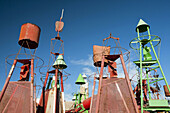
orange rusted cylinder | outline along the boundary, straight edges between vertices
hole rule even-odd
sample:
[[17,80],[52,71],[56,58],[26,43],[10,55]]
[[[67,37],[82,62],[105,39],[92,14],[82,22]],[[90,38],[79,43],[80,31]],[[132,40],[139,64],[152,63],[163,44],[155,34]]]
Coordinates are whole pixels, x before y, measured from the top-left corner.
[[37,25],[29,23],[25,23],[27,24],[23,24],[21,27],[20,35],[18,43],[20,46],[31,49],[34,49],[38,47],[39,39],[40,35],[40,31],[41,31],[39,27]]
[[[99,67],[101,67],[101,63],[102,61],[103,55],[110,55],[110,46],[106,47],[104,46],[100,46],[94,45],[93,48],[93,56],[94,66]],[[104,61],[104,67],[106,67],[108,63],[108,61],[106,58]]]
[[[170,93],[166,85],[162,86],[164,87],[165,95],[168,97],[170,97]],[[169,86],[170,88],[170,85]]]

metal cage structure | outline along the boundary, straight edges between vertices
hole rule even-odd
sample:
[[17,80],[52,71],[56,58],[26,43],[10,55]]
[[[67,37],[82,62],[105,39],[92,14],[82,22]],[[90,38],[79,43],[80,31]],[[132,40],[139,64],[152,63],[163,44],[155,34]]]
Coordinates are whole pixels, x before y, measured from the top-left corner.
[[[130,42],[130,47],[135,50],[138,50],[139,54],[139,60],[133,62],[139,67],[139,75],[140,75],[137,86],[135,87],[134,92],[136,95],[136,99],[141,112],[142,113],[147,111],[152,112],[170,111],[170,106],[169,108],[168,102],[165,98],[161,99],[160,96],[161,95],[160,93],[161,89],[159,83],[164,81],[165,85],[167,89],[166,90],[167,94],[169,92],[170,94],[170,89],[164,73],[159,60],[159,50],[158,52],[158,56],[155,50],[155,47],[159,45],[161,41],[161,38],[155,35],[151,35],[150,32],[150,26],[141,19],[140,19],[138,24],[136,28],[136,31],[138,35],[138,37],[134,39]],[[141,32],[142,33],[145,32],[149,34],[140,36]],[[154,74],[155,70],[158,73],[159,71],[159,74],[158,74]],[[142,76],[143,74],[144,72],[146,75],[147,76]],[[135,47],[134,48],[134,44],[139,45]],[[155,98],[154,94],[156,94],[157,92],[157,96]]]

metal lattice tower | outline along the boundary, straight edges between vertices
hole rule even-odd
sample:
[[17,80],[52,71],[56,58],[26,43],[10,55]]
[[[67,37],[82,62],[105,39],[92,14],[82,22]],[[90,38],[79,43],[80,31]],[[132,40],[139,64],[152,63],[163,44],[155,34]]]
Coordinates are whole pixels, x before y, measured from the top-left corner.
[[[156,52],[155,47],[159,45],[161,40],[161,38],[155,35],[150,35],[150,26],[141,19],[140,20],[136,28],[136,31],[138,35],[138,37],[134,39],[130,42],[130,47],[133,49],[137,50],[139,53],[139,60],[134,62],[139,68],[140,75],[139,84],[140,101],[141,113],[143,113],[145,109],[145,111],[170,111],[170,108],[168,104],[168,100],[164,99],[160,99],[158,95],[156,99],[155,97],[153,100],[153,95],[156,91],[159,92],[160,90],[158,86],[158,82],[164,81],[165,85],[170,93],[170,89],[169,87],[164,73],[160,63],[159,60],[158,56]],[[162,73],[158,75],[150,75],[156,70],[158,70],[156,71]],[[143,74],[144,72],[146,76],[144,78]],[[156,86],[154,89],[153,86],[156,85]],[[145,33],[148,35],[143,35]],[[142,34],[141,36],[139,35]]]

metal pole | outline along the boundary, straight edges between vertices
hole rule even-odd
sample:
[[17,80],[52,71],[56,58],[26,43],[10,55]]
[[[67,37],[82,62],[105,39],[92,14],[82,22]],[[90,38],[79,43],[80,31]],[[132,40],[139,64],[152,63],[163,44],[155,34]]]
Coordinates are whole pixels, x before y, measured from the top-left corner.
[[64,96],[64,92],[63,79],[63,75],[64,74],[60,73],[61,83],[61,89],[62,99],[62,103],[63,113],[65,113],[65,109]]
[[[151,41],[150,40],[150,44],[154,53],[155,57],[160,68],[160,70],[162,74],[166,85],[170,93],[170,89],[167,81],[164,74],[163,70],[161,66],[158,58],[153,45]],[[150,37],[150,35],[149,26],[148,28],[147,26],[147,30]]]
[[76,92],[76,97],[75,101],[74,108],[76,108],[76,105],[78,101],[78,97],[77,99],[78,95]]
[[17,61],[16,59],[15,59],[10,71],[7,78],[3,88],[0,95],[0,103],[1,101],[3,96],[9,83],[11,77],[16,65]]
[[[44,105],[45,101],[44,103],[45,99],[45,92],[44,94],[46,85],[48,79],[49,73],[47,71],[46,76],[43,87],[42,92],[40,97],[39,106],[40,107],[43,99],[43,113],[44,113],[44,108],[45,106]],[[38,110],[39,110],[39,109],[38,108]]]
[[94,94],[95,87],[96,81],[96,76],[95,78],[96,74],[95,73],[94,78],[93,85],[92,94],[90,106],[90,110],[89,113],[92,113],[92,105]]
[[149,92],[149,101],[151,98],[151,93],[149,81],[148,71],[146,67],[146,71],[147,81],[147,88]]
[[50,77],[47,85],[46,89],[49,89],[52,79],[52,77]]
[[[140,41],[140,81],[141,95],[141,113],[143,113],[143,89],[142,86],[143,88],[142,81],[142,45]],[[138,39],[140,37],[139,34],[139,29],[137,27]]]
[[130,81],[129,76],[126,69],[125,63],[123,57],[122,53],[121,55],[120,53],[120,58],[124,72],[125,76],[125,78],[127,82],[129,89],[129,93],[130,91],[131,96],[135,109],[136,113],[140,112],[138,111],[138,107],[136,101],[134,97],[133,92]]
[[158,64],[161,72],[163,76],[165,83],[170,93],[170,89],[167,81],[162,68],[160,64],[159,60],[157,56],[153,46],[152,43],[153,42],[150,42],[152,49],[156,58]]
[[98,92],[97,97],[96,105],[96,109],[95,113],[98,113],[99,111],[99,103],[101,90],[102,80],[103,75],[104,61],[105,58],[103,54],[103,57],[101,67],[99,78]]
[[58,69],[55,69],[55,90],[56,88],[55,92],[55,96],[54,94],[55,100],[55,113],[58,113],[59,112],[58,107],[58,94],[57,96],[58,92],[57,88],[58,74]]
[[61,80],[61,91],[64,92],[63,79],[63,74],[61,72],[60,76]]
[[34,85],[34,113],[36,113],[36,85]]
[[31,108],[31,113],[33,113],[34,109],[33,108],[34,103],[33,105],[33,94],[34,88],[33,90],[34,85],[33,87],[34,81],[34,59],[31,59],[31,105],[30,110]]
[[79,91],[78,96],[78,104],[82,103],[81,102],[81,95]]

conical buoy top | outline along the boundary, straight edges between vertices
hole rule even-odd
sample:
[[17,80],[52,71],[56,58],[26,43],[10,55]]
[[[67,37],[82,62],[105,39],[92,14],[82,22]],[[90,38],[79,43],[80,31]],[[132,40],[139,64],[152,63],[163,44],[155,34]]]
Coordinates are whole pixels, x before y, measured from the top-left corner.
[[140,19],[136,28],[136,32],[137,32],[137,28],[138,28],[140,33],[143,32],[147,31],[147,27],[151,28],[150,27],[146,22],[145,22],[141,19]]
[[67,68],[67,66],[64,60],[62,55],[59,55],[56,60],[54,64],[53,65],[54,68],[59,69],[63,69]]
[[87,77],[84,73],[82,76],[85,80]]
[[85,82],[81,74],[80,73],[75,83],[76,84],[85,84]]

